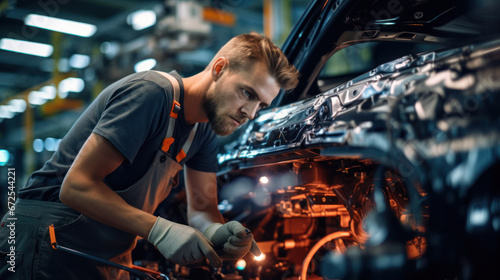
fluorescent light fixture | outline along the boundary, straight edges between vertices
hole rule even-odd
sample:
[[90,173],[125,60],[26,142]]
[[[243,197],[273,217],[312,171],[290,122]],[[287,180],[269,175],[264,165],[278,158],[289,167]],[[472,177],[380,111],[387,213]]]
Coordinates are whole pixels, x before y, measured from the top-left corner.
[[46,103],[47,101],[47,99],[43,98],[44,93],[40,91],[33,91],[29,93],[28,98],[28,102],[33,105],[42,105]]
[[15,52],[31,55],[43,57],[49,57],[53,52],[53,48],[51,45],[40,43],[33,42],[14,39],[8,38],[2,38],[0,41],[0,49]]
[[132,13],[127,16],[127,23],[132,26],[133,29],[138,31],[154,25],[156,22],[156,14],[154,11],[150,10],[139,10],[137,11]]
[[0,106],[0,118],[10,119],[14,117],[15,113],[11,111],[8,107],[9,106]]
[[57,145],[57,139],[51,137],[47,137],[44,142],[44,146],[47,151],[51,151],[52,152],[56,150],[57,148],[56,143]]
[[45,104],[48,100],[53,100],[56,96],[56,88],[53,86],[44,86],[39,90],[30,92],[28,96],[28,102],[33,105],[41,105]]
[[69,60],[69,65],[73,68],[81,69],[87,67],[90,63],[90,57],[86,55],[79,54],[75,54],[71,56]]
[[71,92],[75,92],[79,93],[80,92],[84,89],[85,85],[84,81],[80,78],[77,78],[71,77],[61,81],[59,84],[59,97],[63,99],[67,97],[70,91]]
[[1,149],[0,152],[0,166],[4,166],[8,163],[10,158],[10,154],[7,150],[3,149]]
[[23,99],[14,99],[10,101],[9,100],[7,107],[8,110],[14,113],[23,113],[26,109],[26,101]]
[[44,147],[44,143],[42,139],[35,139],[33,142],[33,147],[34,151],[39,153],[43,151]]
[[41,94],[40,96],[45,99],[50,100],[51,100],[55,99],[56,95],[56,88],[55,86],[47,85],[49,86],[45,86],[40,89]]
[[149,70],[156,66],[157,63],[155,59],[151,58],[139,62],[136,64],[135,64],[134,68],[135,72],[140,72]]
[[89,37],[95,34],[97,28],[95,25],[84,23],[68,20],[45,16],[36,14],[29,14],[25,19],[25,25],[32,26],[40,28],[59,32],[83,37]]

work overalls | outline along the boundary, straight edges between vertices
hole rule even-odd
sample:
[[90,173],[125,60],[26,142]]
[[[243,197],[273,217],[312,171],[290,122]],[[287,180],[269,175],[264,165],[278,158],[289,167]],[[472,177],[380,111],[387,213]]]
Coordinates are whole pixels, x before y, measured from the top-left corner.
[[[33,200],[17,199],[15,207],[15,260],[15,272],[8,271],[9,266],[6,262],[11,257],[4,254],[10,251],[10,245],[7,240],[0,240],[0,250],[7,259],[1,260],[0,267],[0,279],[66,279],[129,279],[128,273],[120,269],[108,267],[75,255],[51,248],[48,226],[53,223],[58,244],[87,254],[129,266],[132,264],[131,253],[136,244],[136,236],[93,220],[61,203]],[[196,131],[195,125],[181,151],[174,161],[169,153],[177,115],[180,109],[179,99],[180,91],[178,81],[169,74],[162,73],[172,84],[174,91],[174,97],[167,132],[161,149],[157,151],[153,162],[143,177],[134,184],[125,190],[117,192],[126,202],[135,207],[152,214],[157,207],[168,195],[172,187],[176,184],[178,172],[183,169],[179,163],[186,155],[194,138]],[[9,235],[7,215],[1,221],[0,233],[2,237]]]

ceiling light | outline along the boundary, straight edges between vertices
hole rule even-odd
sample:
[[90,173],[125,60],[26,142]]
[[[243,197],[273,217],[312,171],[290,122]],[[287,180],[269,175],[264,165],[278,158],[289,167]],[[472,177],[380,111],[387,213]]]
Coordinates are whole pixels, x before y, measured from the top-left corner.
[[90,63],[90,57],[86,55],[79,54],[75,54],[71,56],[69,60],[69,65],[73,68],[81,69],[87,67]]
[[23,113],[26,109],[26,101],[23,99],[14,99],[10,101],[9,100],[7,107],[9,111],[16,113]]
[[15,113],[11,111],[8,107],[8,106],[3,105],[1,106],[0,107],[0,118],[3,119],[10,119],[14,117]]
[[43,151],[44,145],[44,143],[42,139],[35,139],[33,142],[33,147],[34,151],[39,153]]
[[46,85],[48,86],[45,86],[40,89],[41,93],[41,97],[48,100],[52,100],[55,99],[56,95],[56,90],[55,86],[50,85]]
[[35,14],[29,14],[25,19],[25,23],[26,25],[64,33],[84,37],[89,37],[95,34],[97,28],[95,25],[84,23],[68,20],[56,18]]
[[39,90],[30,92],[28,96],[28,102],[33,105],[41,105],[45,104],[48,100],[53,100],[56,96],[56,90],[54,86],[45,86],[43,87]]
[[47,99],[43,98],[43,95],[46,93],[39,91],[33,91],[29,93],[28,98],[28,102],[33,105],[42,105],[46,103],[47,101]]
[[156,14],[154,11],[150,10],[139,10],[127,16],[127,23],[132,26],[133,30],[141,30],[154,25],[156,22]]
[[56,150],[57,148],[57,139],[51,137],[47,137],[44,142],[44,146],[47,151],[51,151],[52,152]]
[[0,41],[0,49],[15,52],[26,54],[43,57],[49,57],[53,52],[53,48],[51,45],[40,43],[26,41],[13,39],[9,38],[2,38]]
[[0,152],[0,166],[4,166],[8,163],[10,158],[10,154],[7,150],[3,149],[1,149]]
[[135,64],[134,68],[135,72],[140,72],[149,70],[156,66],[156,60],[152,58],[137,62],[139,63]]
[[85,84],[83,80],[79,78],[70,77],[61,81],[59,84],[59,97],[63,99],[67,97],[69,92],[81,92],[84,88]]

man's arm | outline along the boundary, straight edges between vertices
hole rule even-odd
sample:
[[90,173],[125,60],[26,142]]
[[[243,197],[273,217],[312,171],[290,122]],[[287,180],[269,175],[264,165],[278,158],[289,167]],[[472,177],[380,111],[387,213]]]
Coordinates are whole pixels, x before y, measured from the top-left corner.
[[104,183],[103,179],[117,168],[124,160],[124,156],[107,140],[99,135],[92,133],[87,140],[80,151],[68,172],[62,184],[60,198],[63,203],[91,218],[100,222],[147,239],[150,231],[156,221],[157,217],[134,207],[130,205]]
[[189,224],[202,232],[204,232],[208,226],[214,223],[224,223],[223,217],[218,209],[216,174],[211,172],[204,172],[195,170],[185,166],[184,170],[186,189],[188,207],[187,211]]
[[63,182],[60,194],[60,198],[63,203],[95,220],[127,232],[141,236],[156,246],[161,253],[168,259],[180,264],[194,263],[207,257],[213,267],[220,267],[222,263],[209,240],[200,232],[190,227],[172,222],[162,218],[154,216],[130,205],[104,183],[103,179],[117,168],[124,161],[124,156],[106,139],[96,134],[91,134],[83,146],[67,174]]

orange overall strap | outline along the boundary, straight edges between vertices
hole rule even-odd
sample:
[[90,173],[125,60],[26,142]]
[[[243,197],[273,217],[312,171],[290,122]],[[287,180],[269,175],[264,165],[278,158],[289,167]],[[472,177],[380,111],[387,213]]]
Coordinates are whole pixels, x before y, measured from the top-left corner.
[[168,153],[171,146],[175,139],[173,137],[175,127],[175,123],[179,113],[181,106],[179,102],[180,98],[180,87],[179,83],[176,78],[169,74],[162,72],[158,72],[169,80],[172,85],[173,91],[173,98],[174,98],[171,109],[167,131],[164,139],[162,144],[162,148],[161,148],[164,152]]
[[196,123],[192,129],[186,141],[178,155],[176,157],[176,161],[180,163],[186,156],[192,144],[197,131],[198,123]]

